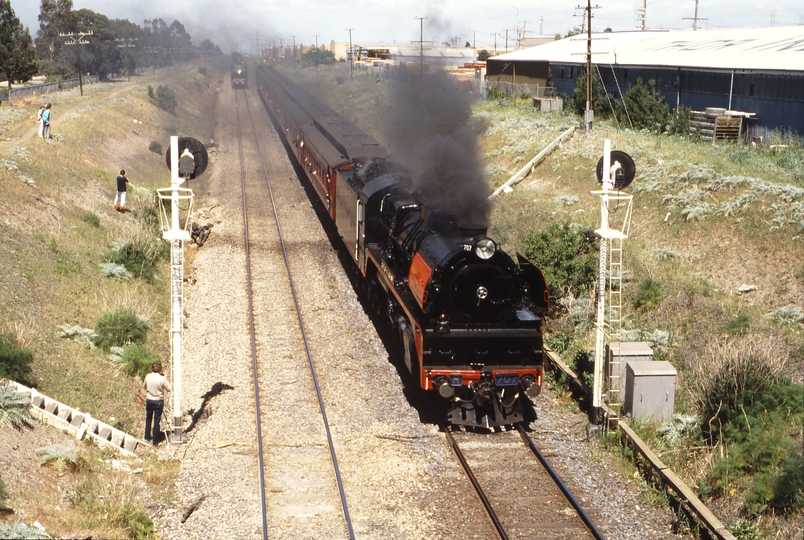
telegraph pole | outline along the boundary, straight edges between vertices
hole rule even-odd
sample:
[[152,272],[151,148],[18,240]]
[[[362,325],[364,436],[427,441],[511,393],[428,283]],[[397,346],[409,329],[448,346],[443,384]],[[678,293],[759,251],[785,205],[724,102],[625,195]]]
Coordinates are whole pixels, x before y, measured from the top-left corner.
[[95,34],[92,32],[78,32],[76,33],[60,33],[59,36],[68,38],[64,45],[73,45],[77,46],[76,51],[77,51],[78,69],[79,77],[80,95],[83,96],[82,71],[80,52],[80,45],[91,43],[84,38]]
[[[138,41],[138,38],[120,38],[115,40],[118,44],[118,48],[131,48],[135,47],[135,42]],[[131,65],[130,67],[131,60],[129,57],[129,64],[127,67],[128,80],[130,83],[130,73]]]
[[420,21],[420,74],[423,73],[423,21],[428,19],[428,17],[416,17],[414,18]]
[[[695,3],[695,9],[693,21],[693,30],[697,30],[698,28],[698,21],[704,21],[709,19],[703,18],[699,18],[698,15],[698,0],[696,0]],[[690,20],[690,18],[683,18],[683,20]]]
[[349,49],[350,71],[350,80],[353,80],[353,59],[354,55],[352,41],[352,31],[355,30],[350,28],[346,30],[348,30],[350,38],[349,44]]
[[588,0],[587,8],[583,8],[577,5],[576,9],[582,9],[586,10],[587,22],[587,67],[586,71],[587,75],[586,79],[587,93],[586,107],[585,111],[584,120],[585,129],[587,133],[591,130],[594,117],[594,113],[592,107],[592,90],[593,86],[592,61],[592,46],[591,29],[592,9],[598,9],[601,7],[597,5],[593,7],[590,0]]

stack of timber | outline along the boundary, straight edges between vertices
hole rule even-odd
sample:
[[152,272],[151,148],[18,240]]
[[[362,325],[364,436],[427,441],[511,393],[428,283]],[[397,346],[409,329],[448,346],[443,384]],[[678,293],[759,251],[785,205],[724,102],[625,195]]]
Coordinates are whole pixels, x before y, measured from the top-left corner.
[[700,134],[703,140],[712,142],[715,141],[732,141],[736,142],[741,140],[743,115],[744,117],[746,113],[731,114],[734,112],[719,108],[708,108],[704,111],[690,111],[689,116],[689,133],[692,135],[696,133]]

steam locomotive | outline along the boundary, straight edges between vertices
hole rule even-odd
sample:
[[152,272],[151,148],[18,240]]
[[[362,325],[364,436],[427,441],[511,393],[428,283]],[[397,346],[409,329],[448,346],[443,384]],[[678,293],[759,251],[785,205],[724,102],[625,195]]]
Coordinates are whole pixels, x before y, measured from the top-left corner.
[[240,88],[247,89],[248,87],[248,75],[246,63],[242,56],[239,52],[235,52],[230,56],[232,57],[231,78],[231,84],[234,89]]
[[541,391],[543,367],[542,317],[550,305],[543,272],[519,254],[516,261],[486,234],[486,227],[462,222],[459,216],[439,212],[422,203],[411,185],[411,176],[378,142],[269,66],[259,66],[256,79],[260,96],[279,126],[297,160],[322,201],[361,276],[360,286],[372,309],[387,318],[404,351],[404,364],[419,388],[437,393],[446,400],[446,420],[453,424],[487,428],[516,423],[524,419],[523,403],[530,403]]

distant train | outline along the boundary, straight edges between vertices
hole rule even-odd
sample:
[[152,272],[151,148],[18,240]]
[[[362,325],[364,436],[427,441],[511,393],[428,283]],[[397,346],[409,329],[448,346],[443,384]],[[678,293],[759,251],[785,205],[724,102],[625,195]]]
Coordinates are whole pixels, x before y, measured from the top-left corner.
[[233,89],[241,88],[248,89],[248,75],[247,66],[245,61],[240,53],[234,52],[232,55],[231,82]]
[[376,141],[270,67],[260,65],[256,72],[256,83],[261,98],[278,123],[295,156],[322,201],[361,276],[359,285],[372,311],[388,320],[404,353],[404,364],[418,387],[447,399],[446,420],[454,424],[487,428],[525,421],[523,406],[540,394],[544,353],[541,318],[549,307],[548,289],[542,271],[518,254],[516,261],[486,234],[486,227],[463,222],[462,216],[450,215],[424,205],[411,187],[411,175]]

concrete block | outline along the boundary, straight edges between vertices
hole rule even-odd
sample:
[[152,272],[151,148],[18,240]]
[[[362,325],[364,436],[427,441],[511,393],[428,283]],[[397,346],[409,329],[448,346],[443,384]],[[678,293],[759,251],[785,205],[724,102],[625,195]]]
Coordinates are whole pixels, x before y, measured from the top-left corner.
[[71,408],[61,405],[63,406],[59,407],[57,416],[64,421],[69,423],[71,415],[72,415],[73,411]]
[[56,401],[47,399],[46,402],[45,407],[45,411],[51,414],[57,414],[59,403]]
[[111,440],[113,445],[122,448],[125,434],[119,430],[113,429],[112,434]]
[[99,422],[96,420],[89,417],[85,423],[86,427],[86,432],[95,435],[98,431]]
[[77,428],[81,427],[84,422],[85,415],[77,411],[73,411],[71,418],[71,422],[70,420],[71,425]]
[[33,396],[32,397],[32,405],[37,408],[43,408],[45,400],[44,396],[38,394]]
[[86,433],[87,426],[84,424],[77,430],[76,435],[76,439],[80,441],[80,439],[81,441]]
[[102,439],[108,441],[111,437],[113,428],[110,426],[104,424],[99,426],[98,436]]
[[139,441],[135,438],[130,436],[126,436],[123,446],[124,449],[129,452],[134,453],[136,449]]

